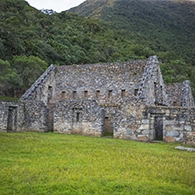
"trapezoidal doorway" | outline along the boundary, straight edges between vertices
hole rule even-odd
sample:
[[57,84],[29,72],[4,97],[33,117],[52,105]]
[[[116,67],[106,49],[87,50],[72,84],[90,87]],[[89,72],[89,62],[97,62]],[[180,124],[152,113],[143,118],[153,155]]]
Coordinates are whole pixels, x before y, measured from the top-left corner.
[[163,140],[163,115],[158,115],[154,117],[154,140],[164,141]]
[[7,131],[10,132],[17,130],[16,129],[16,119],[17,107],[15,106],[10,106],[8,110],[8,114],[7,127]]
[[104,120],[104,125],[103,136],[106,136],[113,137],[113,126],[112,122],[109,117],[105,117]]

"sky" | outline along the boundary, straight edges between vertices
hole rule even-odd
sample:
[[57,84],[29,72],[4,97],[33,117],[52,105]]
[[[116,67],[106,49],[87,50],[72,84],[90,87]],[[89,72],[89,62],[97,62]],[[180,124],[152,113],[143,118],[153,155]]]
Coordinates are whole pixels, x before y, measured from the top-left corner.
[[57,12],[59,12],[67,10],[73,7],[77,6],[86,0],[26,0],[31,6],[37,8],[35,9],[39,9],[39,10],[44,8],[45,9],[52,9]]

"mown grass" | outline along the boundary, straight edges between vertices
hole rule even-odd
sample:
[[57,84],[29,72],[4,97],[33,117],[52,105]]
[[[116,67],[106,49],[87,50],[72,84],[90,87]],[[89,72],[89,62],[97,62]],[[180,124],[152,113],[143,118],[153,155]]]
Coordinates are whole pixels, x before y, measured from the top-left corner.
[[62,194],[75,195],[84,194],[88,195],[93,194],[115,194],[113,195],[122,194],[152,194],[156,195],[161,194],[171,194],[191,195],[195,194],[195,153],[176,150],[174,148],[176,144],[157,143],[153,144],[149,143],[143,143],[126,140],[104,138],[88,137],[73,135],[66,135],[51,133],[0,133],[0,194],[3,195],[28,195],[57,195]]

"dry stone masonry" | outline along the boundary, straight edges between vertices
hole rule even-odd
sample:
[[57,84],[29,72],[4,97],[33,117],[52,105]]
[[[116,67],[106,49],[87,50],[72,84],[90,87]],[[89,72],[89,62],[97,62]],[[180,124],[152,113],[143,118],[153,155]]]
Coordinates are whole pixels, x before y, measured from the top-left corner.
[[109,134],[116,138],[128,139],[142,141],[148,141],[163,140],[169,142],[182,142],[191,144],[195,144],[195,110],[194,103],[189,80],[171,85],[165,85],[163,79],[160,69],[158,60],[156,56],[152,56],[147,60],[139,60],[123,63],[117,63],[86,65],[59,66],[51,65],[21,98],[19,102],[0,102],[0,131],[37,131],[44,132],[51,131],[69,134],[81,134],[86,135],[101,136]]

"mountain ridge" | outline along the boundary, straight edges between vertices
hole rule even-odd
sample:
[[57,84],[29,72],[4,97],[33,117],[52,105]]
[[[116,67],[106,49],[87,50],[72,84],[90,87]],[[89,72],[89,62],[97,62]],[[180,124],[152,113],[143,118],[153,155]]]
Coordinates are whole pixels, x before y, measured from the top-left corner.
[[[91,16],[98,18],[99,17],[98,15],[100,11],[101,13],[101,9],[105,8],[106,7],[110,7],[114,5],[114,2],[117,0],[92,0],[94,1],[90,0],[87,0],[85,1],[79,5],[68,10],[66,11],[76,13],[79,15],[82,15],[86,17]],[[96,10],[96,13],[94,13],[94,10]],[[92,7],[92,11],[91,9]]]

